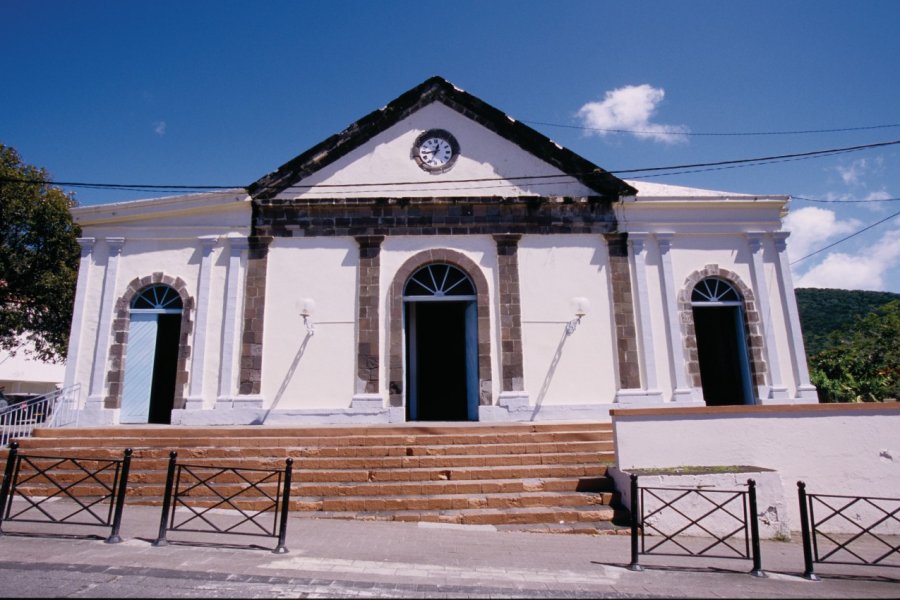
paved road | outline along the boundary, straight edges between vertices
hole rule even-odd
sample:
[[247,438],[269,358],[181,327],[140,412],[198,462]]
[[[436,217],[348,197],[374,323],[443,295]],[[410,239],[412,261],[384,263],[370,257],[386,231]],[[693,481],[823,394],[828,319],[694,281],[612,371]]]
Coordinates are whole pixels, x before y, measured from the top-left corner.
[[[476,598],[667,598],[900,598],[900,566],[887,568],[816,565],[821,581],[811,582],[802,578],[803,564],[800,541],[762,543],[764,578],[751,577],[749,561],[642,555],[643,572],[627,570],[630,555],[628,536],[596,536],[498,531],[490,527],[329,520],[297,515],[290,517],[286,554],[274,554],[275,539],[240,536],[211,536],[169,532],[167,547],[152,546],[159,527],[159,508],[126,506],[119,544],[106,544],[102,538],[109,530],[54,526],[52,533],[43,523],[3,523],[4,536],[0,537],[0,591],[4,596],[84,598],[127,597],[178,598],[279,598],[283,597]],[[85,530],[100,537],[84,537]]]

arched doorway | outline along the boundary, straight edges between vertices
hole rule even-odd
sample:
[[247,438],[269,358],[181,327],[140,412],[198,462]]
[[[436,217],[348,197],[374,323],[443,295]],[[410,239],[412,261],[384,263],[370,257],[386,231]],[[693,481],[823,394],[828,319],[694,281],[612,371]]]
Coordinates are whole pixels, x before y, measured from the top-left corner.
[[698,282],[691,293],[691,302],[699,361],[700,375],[704,398],[707,405],[721,405],[752,404],[754,400],[747,340],[745,332],[744,301],[733,285],[723,278],[709,277]]
[[403,298],[406,327],[407,387],[407,419],[413,421],[453,421],[478,420],[478,336],[476,290],[471,280],[460,268],[444,263],[433,263],[422,267],[412,274],[404,286]]
[[158,284],[147,287],[133,298],[131,305],[126,361],[120,417],[120,423],[170,423],[174,399],[179,350],[179,341],[183,303],[177,291],[168,285]]

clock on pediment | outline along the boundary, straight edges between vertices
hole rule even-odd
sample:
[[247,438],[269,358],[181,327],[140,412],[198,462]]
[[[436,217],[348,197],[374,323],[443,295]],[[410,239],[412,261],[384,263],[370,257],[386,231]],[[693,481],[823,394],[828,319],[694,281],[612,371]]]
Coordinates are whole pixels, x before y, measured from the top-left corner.
[[448,131],[441,129],[431,129],[424,132],[417,137],[412,148],[411,156],[422,170],[432,173],[444,173],[452,167],[459,155],[460,149],[456,138]]

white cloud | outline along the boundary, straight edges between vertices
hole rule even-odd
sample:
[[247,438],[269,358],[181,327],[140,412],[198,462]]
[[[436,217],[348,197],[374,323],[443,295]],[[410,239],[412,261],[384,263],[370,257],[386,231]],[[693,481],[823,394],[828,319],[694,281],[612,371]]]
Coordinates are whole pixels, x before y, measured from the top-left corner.
[[157,136],[161,137],[166,134],[167,125],[165,121],[159,121],[154,124],[154,131]]
[[853,254],[836,252],[828,254],[822,262],[812,268],[795,281],[795,287],[810,287],[873,290],[886,290],[885,279],[900,261],[900,229],[895,228],[883,234],[876,243]]
[[837,166],[835,168],[841,177],[845,185],[855,185],[864,184],[863,178],[870,174],[880,171],[883,165],[883,157],[877,157],[873,159],[864,158],[855,160],[848,166]]
[[832,210],[815,207],[805,207],[789,213],[784,220],[784,229],[791,232],[787,242],[791,260],[797,260],[825,245],[827,241],[839,235],[851,233],[860,227],[861,223],[855,219],[839,221]]
[[664,98],[666,92],[660,88],[655,88],[647,84],[627,86],[606,92],[604,100],[586,103],[577,113],[585,126],[593,129],[588,133],[604,136],[611,133],[615,130],[622,131],[626,130],[639,139],[650,139],[665,143],[677,143],[686,141],[686,137],[677,133],[686,133],[690,130],[684,125],[667,125],[650,122],[657,108]]

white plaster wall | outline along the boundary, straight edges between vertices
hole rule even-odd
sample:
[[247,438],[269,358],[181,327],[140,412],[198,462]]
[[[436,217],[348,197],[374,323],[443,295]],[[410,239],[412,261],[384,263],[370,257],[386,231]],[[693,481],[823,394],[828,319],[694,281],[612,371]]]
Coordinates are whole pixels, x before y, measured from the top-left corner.
[[[304,187],[290,188],[279,194],[278,198],[317,197],[364,197],[389,195],[393,197],[437,196],[502,196],[533,195],[588,196],[596,193],[523,149],[441,103],[434,102],[385,130],[366,143],[300,182]],[[442,174],[432,174],[421,169],[411,157],[412,145],[419,134],[433,128],[444,129],[452,133],[460,145],[460,156],[450,171]],[[463,179],[492,179],[527,176],[561,175],[560,179],[537,179],[532,186],[520,181],[514,182],[504,181],[452,182]],[[330,186],[354,184],[348,188],[332,187],[318,189],[314,187],[323,184]],[[421,185],[389,185],[395,182],[413,182]],[[377,185],[359,187],[359,183],[372,183]]]
[[[533,405],[545,406],[613,403],[616,389],[615,337],[610,318],[612,311],[609,295],[609,259],[605,241],[598,235],[539,236],[527,235],[520,240],[518,253],[525,388]],[[590,301],[590,310],[570,337],[565,335],[566,323],[575,318],[571,298],[584,297]]]
[[385,238],[380,255],[380,286],[379,321],[382,341],[380,373],[381,393],[386,399],[389,394],[387,365],[390,354],[390,302],[403,300],[390,297],[392,283],[399,268],[409,259],[420,252],[436,249],[452,250],[464,255],[480,267],[487,282],[490,310],[490,329],[492,396],[495,403],[500,391],[499,350],[497,323],[498,313],[495,276],[497,267],[496,244],[490,235],[474,235],[472,236],[391,236]]
[[845,407],[838,405],[820,405],[781,407],[757,407],[731,412],[727,409],[702,409],[694,414],[688,414],[686,409],[678,414],[640,416],[640,410],[613,412],[617,468],[627,472],[635,469],[747,465],[776,470],[781,478],[791,530],[799,531],[799,509],[797,499],[797,481],[805,481],[808,493],[900,498],[900,405],[891,404],[883,406]]
[[[273,410],[348,408],[354,391],[356,350],[355,332],[359,251],[353,238],[275,238],[269,248],[266,290],[264,352],[262,371],[264,406]],[[315,302],[313,318],[314,335],[310,335],[300,314],[305,297]]]
[[[647,289],[650,311],[650,318],[653,341],[653,350],[655,358],[655,365],[646,365],[647,369],[654,369],[657,384],[655,388],[662,392],[663,401],[671,401],[674,390],[674,386],[671,376],[671,359],[668,344],[668,327],[666,319],[666,306],[662,294],[662,271],[661,258],[658,245],[654,239],[647,239],[645,243],[646,251],[646,273]],[[636,273],[634,271],[632,281],[632,294],[636,301],[637,288],[633,280]],[[642,337],[638,336],[638,343],[642,344]],[[676,345],[683,343],[680,339],[675,341]]]

